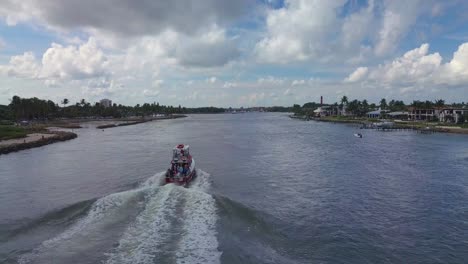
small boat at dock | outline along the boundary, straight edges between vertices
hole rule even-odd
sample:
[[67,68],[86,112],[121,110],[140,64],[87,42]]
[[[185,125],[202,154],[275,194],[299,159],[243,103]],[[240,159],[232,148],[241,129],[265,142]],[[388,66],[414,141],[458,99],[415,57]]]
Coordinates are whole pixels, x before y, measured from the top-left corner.
[[170,168],[166,171],[165,184],[172,183],[179,185],[186,186],[196,177],[195,161],[192,157],[190,153],[189,145],[179,144],[173,150],[173,155]]

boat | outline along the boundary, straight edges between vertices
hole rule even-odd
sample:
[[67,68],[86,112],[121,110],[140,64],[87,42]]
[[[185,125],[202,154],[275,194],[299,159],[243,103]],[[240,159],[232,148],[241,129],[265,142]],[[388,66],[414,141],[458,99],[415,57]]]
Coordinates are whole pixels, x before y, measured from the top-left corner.
[[165,184],[173,183],[178,185],[187,186],[196,176],[195,161],[190,154],[190,150],[189,145],[180,144],[175,146],[173,150],[173,154],[170,168],[166,171]]
[[360,133],[354,133],[354,136],[360,138],[362,138],[362,134]]

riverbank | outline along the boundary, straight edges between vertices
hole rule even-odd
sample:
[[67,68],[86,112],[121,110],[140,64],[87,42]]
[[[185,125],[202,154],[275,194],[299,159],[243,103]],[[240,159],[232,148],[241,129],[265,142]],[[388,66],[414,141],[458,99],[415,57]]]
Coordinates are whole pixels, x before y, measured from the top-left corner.
[[[170,115],[172,116],[158,117],[154,117],[142,119],[137,119],[135,122],[135,119],[130,119],[126,122],[122,123],[118,123],[106,124],[95,127],[98,129],[102,129],[113,128],[117,127],[134,125],[148,122],[152,121],[163,120],[172,119],[183,118],[187,116],[185,115]],[[120,121],[124,121],[122,120],[117,120]]]
[[[463,134],[468,135],[468,128],[457,126],[442,125],[438,123],[416,122],[412,121],[392,120],[390,121],[395,123],[390,129],[398,130],[399,129],[406,129],[415,130],[419,132],[448,133]],[[319,118],[315,117],[299,116],[289,115],[290,118],[302,120],[307,121],[311,120],[321,122],[343,123],[346,124],[358,124],[364,126],[369,126],[367,125],[377,122],[381,121],[377,119],[359,118],[354,118],[341,116],[337,117],[325,117]]]
[[34,148],[50,144],[57,142],[65,141],[73,139],[78,135],[72,132],[58,131],[54,131],[55,132],[33,133],[29,134],[25,137],[20,139],[14,139],[4,140],[0,141],[0,155],[18,151],[26,149]]

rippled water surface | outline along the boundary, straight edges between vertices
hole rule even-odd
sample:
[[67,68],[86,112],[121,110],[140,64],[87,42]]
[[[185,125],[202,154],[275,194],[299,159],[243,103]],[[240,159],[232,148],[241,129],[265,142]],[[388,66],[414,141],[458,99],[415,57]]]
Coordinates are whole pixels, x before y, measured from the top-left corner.
[[[444,134],[423,135],[412,132],[384,132],[364,130],[362,140],[353,136],[359,130],[352,126],[291,120],[284,114],[248,113],[247,114],[195,115],[182,119],[147,123],[101,131],[91,123],[78,131],[79,137],[74,140],[0,156],[0,263],[465,263],[468,258],[468,136]],[[189,188],[161,184],[162,175],[168,166],[172,147],[179,143],[190,143],[192,153],[197,161],[198,177]]]

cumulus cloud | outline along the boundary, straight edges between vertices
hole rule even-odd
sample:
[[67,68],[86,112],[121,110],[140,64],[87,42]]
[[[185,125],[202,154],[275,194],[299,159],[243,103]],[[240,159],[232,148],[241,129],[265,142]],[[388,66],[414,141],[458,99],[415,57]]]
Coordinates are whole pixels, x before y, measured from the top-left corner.
[[346,82],[356,82],[361,80],[366,76],[368,72],[368,68],[366,67],[359,67],[344,80]]
[[0,70],[10,76],[31,79],[66,79],[70,80],[94,78],[107,74],[107,59],[103,52],[98,48],[94,40],[90,37],[89,41],[79,46],[63,46],[59,44],[53,43],[51,47],[43,54],[41,61],[38,61],[32,52],[27,52],[22,55],[12,57],[7,65],[0,66]]
[[358,68],[345,79],[347,82],[356,82],[360,81],[369,82],[374,82],[377,84],[400,88],[404,91],[409,91],[416,89],[413,85],[433,87],[439,85],[449,85],[453,86],[468,85],[468,43],[461,44],[453,55],[452,59],[446,63],[442,63],[443,60],[440,54],[436,52],[431,54],[429,52],[429,44],[426,43],[415,49],[408,51],[402,56],[397,58],[390,62],[372,68],[362,67]]
[[10,60],[8,65],[4,65],[0,66],[0,72],[9,76],[24,78],[30,78],[34,79],[39,77],[40,73],[41,67],[36,59],[35,55],[31,52],[26,52],[22,55],[12,56]]
[[304,61],[317,56],[322,51],[327,49],[327,45],[325,41],[333,32],[337,22],[337,9],[342,6],[345,2],[344,0],[332,0],[328,1],[310,0],[285,0],[285,7],[278,9],[272,9],[268,11],[266,25],[267,23],[267,36],[257,43],[256,48],[256,54],[261,61],[279,63],[285,63],[291,61]]

